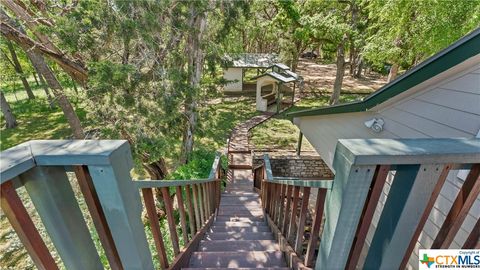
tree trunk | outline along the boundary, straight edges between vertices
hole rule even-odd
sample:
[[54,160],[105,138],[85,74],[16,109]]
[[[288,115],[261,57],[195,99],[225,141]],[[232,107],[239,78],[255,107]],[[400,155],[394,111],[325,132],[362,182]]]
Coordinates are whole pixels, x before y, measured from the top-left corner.
[[[43,57],[34,50],[32,50],[31,44],[23,42],[21,41],[25,39],[16,40],[18,39],[13,39],[27,54],[38,73],[42,75],[50,88],[51,88],[53,93],[69,124],[75,138],[78,139],[84,139],[84,133],[79,119],[73,107],[65,95],[62,87],[55,75],[45,61]],[[8,38],[12,38],[7,34],[13,31],[20,35],[25,35],[25,32],[20,25],[16,25],[14,21],[4,12],[0,8],[0,16],[2,20],[1,25],[2,34]],[[9,28],[6,35],[3,28]],[[9,27],[4,27],[8,23]]]
[[17,74],[19,75],[25,90],[29,99],[35,99],[35,97],[27,80],[19,61],[13,45],[11,41],[7,40],[6,43],[11,56],[11,62]]
[[359,62],[358,63],[357,69],[355,73],[355,78],[361,78],[362,74],[363,66],[364,66],[364,62],[363,58],[360,58]]
[[1,110],[5,118],[6,122],[6,128],[13,128],[17,126],[16,118],[15,117],[11,111],[11,109],[4,95],[3,91],[0,91],[0,100]]
[[205,11],[198,11],[196,5],[193,1],[190,13],[192,17],[190,25],[191,27],[187,51],[189,56],[189,60],[190,86],[191,88],[187,96],[184,106],[186,119],[185,123],[186,125],[183,134],[183,140],[181,158],[181,163],[187,163],[189,159],[190,155],[193,150],[194,140],[194,135],[197,123],[197,93],[199,92],[201,76],[202,76],[204,55],[203,51],[201,47],[201,43],[206,25],[206,18]]
[[85,135],[80,121],[73,107],[68,99],[65,95],[63,89],[52,70],[46,65],[40,66],[40,70],[50,88],[51,88],[54,95],[56,99],[58,104],[62,110],[72,130],[73,134],[76,139],[84,139]]
[[33,76],[37,87],[41,85],[40,84],[39,81],[37,77],[37,73],[35,72],[32,73]]
[[398,68],[399,68],[398,64],[395,63],[391,66],[387,80],[387,84],[388,83],[392,81],[396,78],[398,72]]
[[337,48],[337,53],[336,68],[337,68],[333,91],[329,101],[330,106],[338,103],[342,87],[345,70],[345,43],[347,39],[345,35],[343,39],[338,45]]
[[354,72],[356,68],[356,59],[355,46],[353,40],[351,40],[350,43],[349,61],[349,72],[350,76],[354,77]]
[[148,163],[144,163],[143,166],[145,168],[149,175],[151,179],[157,180],[161,180],[165,178],[167,176],[168,172],[165,161],[162,157],[160,159],[154,162]]
[[78,99],[78,94],[79,94],[77,85],[76,84],[74,80],[73,79],[71,80],[74,91],[77,96]]
[[[39,72],[38,74],[37,72],[40,83],[47,97],[48,103],[49,101],[49,106],[50,108],[54,108],[55,106],[55,102],[49,91],[48,87],[43,77]],[[35,64],[34,67],[36,70]]]

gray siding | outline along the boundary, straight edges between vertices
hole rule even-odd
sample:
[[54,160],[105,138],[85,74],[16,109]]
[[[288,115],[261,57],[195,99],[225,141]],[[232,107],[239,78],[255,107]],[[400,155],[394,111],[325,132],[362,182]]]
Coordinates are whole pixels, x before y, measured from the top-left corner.
[[[480,65],[479,65],[447,79],[436,85],[418,92],[414,95],[381,110],[376,113],[377,117],[382,117],[385,121],[384,129],[400,137],[421,138],[429,137],[434,138],[463,137],[468,138],[474,138],[480,129]],[[430,247],[457,195],[463,180],[457,177],[457,171],[451,171],[430,215],[427,224],[419,238],[419,245],[426,248]],[[460,248],[465,241],[479,216],[480,197],[476,202],[453,242],[450,248]],[[415,263],[409,266],[415,270],[418,266],[418,254],[414,252],[410,261]]]

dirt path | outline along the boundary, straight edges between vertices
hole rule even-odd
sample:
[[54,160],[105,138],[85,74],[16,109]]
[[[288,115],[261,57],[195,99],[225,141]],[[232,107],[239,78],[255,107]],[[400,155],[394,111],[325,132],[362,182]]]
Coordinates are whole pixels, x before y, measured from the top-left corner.
[[[302,97],[314,96],[321,93],[330,92],[333,88],[333,84],[335,80],[336,68],[336,64],[321,64],[315,63],[313,60],[301,59],[298,65],[297,72],[304,78],[305,84],[304,92]],[[364,75],[359,79],[354,78],[348,74],[347,70],[344,78],[342,90],[346,92],[364,94],[373,92],[386,84],[386,76],[382,76],[376,73]]]

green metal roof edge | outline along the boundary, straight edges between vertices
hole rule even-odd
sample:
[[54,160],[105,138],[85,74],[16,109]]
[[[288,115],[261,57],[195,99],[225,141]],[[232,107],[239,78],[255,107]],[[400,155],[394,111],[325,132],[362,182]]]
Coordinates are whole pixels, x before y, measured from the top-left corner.
[[473,31],[445,49],[434,55],[390,83],[384,86],[361,101],[332,106],[322,107],[286,113],[287,118],[306,116],[322,115],[344,113],[364,111],[368,110],[401,93],[406,91],[432,77],[437,75],[462,62],[480,53],[480,27]]

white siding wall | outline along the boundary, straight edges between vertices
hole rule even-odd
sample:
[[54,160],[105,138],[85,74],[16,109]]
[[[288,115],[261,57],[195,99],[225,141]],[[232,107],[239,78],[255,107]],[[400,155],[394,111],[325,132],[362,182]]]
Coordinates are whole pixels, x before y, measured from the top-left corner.
[[[474,66],[467,67],[462,71],[443,79],[441,82],[424,89],[417,90],[411,95],[384,108],[380,108],[367,112],[327,115],[296,118],[294,122],[298,125],[308,140],[331,168],[337,139],[352,138],[438,138],[461,137],[474,138],[480,129],[480,66],[477,62]],[[429,248],[438,232],[458,192],[463,180],[457,177],[457,171],[451,171],[438,199],[431,213],[410,260],[409,269],[418,269],[418,248]],[[451,248],[460,248],[471,231],[476,221],[480,216],[480,198],[478,198],[451,246]],[[389,179],[385,188],[375,215],[373,224],[367,236],[367,245],[369,245],[390,187],[391,179]],[[373,117],[380,117],[385,120],[384,131],[378,134],[372,132],[364,126],[363,122]]]
[[224,72],[224,76],[223,76],[225,80],[234,81],[225,85],[224,88],[225,91],[242,91],[243,85],[243,70],[240,68],[227,68]]

